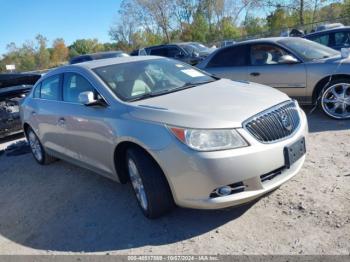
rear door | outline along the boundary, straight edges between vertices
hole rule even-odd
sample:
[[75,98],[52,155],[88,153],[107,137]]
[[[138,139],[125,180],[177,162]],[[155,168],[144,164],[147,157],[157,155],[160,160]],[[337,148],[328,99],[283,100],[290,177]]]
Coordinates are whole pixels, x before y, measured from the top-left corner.
[[231,46],[223,48],[217,51],[211,58],[205,66],[205,70],[217,76],[222,78],[226,78],[234,80],[248,80],[248,76],[247,72],[249,68],[248,61],[248,45],[238,45],[236,46]]
[[[292,54],[278,45],[267,43],[259,43],[250,45],[250,64],[251,65],[247,71],[250,81],[270,86],[280,90],[290,96],[301,100],[305,99],[306,93],[306,69],[304,64]],[[292,56],[300,62],[291,64],[284,64],[279,62],[279,58],[284,55],[288,55]]]

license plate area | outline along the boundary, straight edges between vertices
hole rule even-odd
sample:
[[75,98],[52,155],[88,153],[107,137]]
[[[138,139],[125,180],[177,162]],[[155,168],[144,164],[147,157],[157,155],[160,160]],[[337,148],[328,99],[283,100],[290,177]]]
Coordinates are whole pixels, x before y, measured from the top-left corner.
[[286,168],[290,168],[291,164],[292,165],[298,160],[306,153],[305,139],[303,136],[302,138],[290,145],[285,147],[284,150],[285,164]]

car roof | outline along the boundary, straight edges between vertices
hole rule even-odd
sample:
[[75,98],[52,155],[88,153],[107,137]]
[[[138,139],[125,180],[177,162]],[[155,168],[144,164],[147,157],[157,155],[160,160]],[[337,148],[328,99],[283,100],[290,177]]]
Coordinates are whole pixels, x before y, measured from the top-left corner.
[[124,53],[123,51],[119,50],[115,51],[113,51],[99,52],[87,54],[81,55],[76,56],[71,59],[71,61],[74,60],[82,58],[91,58],[93,59],[98,58],[102,56],[107,55],[119,54]]
[[262,42],[267,43],[265,42],[271,43],[275,43],[280,40],[291,38],[295,38],[293,37],[267,37],[269,38],[264,38],[252,39],[236,42],[235,44],[230,46],[231,47],[237,45],[251,43],[260,43]]
[[157,59],[167,59],[167,58],[156,56],[130,56],[128,57],[121,57],[106,59],[97,60],[93,60],[75,64],[70,64],[59,67],[56,69],[50,71],[45,77],[49,77],[50,76],[58,73],[62,73],[72,68],[77,68],[92,69],[106,66],[119,64],[136,62],[141,61],[145,61]]
[[328,33],[340,31],[348,31],[350,30],[350,26],[342,26],[344,27],[339,27],[327,29],[311,33],[308,34],[303,37],[305,37],[318,35]]

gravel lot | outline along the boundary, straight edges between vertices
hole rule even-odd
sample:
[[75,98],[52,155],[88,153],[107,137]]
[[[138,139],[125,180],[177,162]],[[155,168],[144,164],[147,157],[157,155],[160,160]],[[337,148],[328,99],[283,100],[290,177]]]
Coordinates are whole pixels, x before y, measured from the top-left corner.
[[[119,254],[316,254],[350,254],[350,121],[332,121],[319,112],[315,112],[309,118],[310,135],[307,140],[308,156],[302,171],[288,183],[258,201],[244,206],[216,211],[202,211],[177,208],[169,215],[160,219],[151,221],[144,218],[138,208],[130,186],[118,184],[95,174],[62,161],[44,167],[37,165],[30,153],[17,156],[8,156],[0,151],[0,254],[66,254],[88,252]],[[5,148],[14,141],[1,142],[0,150]]]

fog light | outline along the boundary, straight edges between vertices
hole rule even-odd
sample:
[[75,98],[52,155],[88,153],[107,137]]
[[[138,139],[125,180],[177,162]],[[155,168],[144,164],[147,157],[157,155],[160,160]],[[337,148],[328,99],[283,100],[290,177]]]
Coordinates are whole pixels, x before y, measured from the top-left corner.
[[224,186],[217,189],[217,194],[223,196],[229,195],[230,194],[232,190],[231,187],[227,186]]

